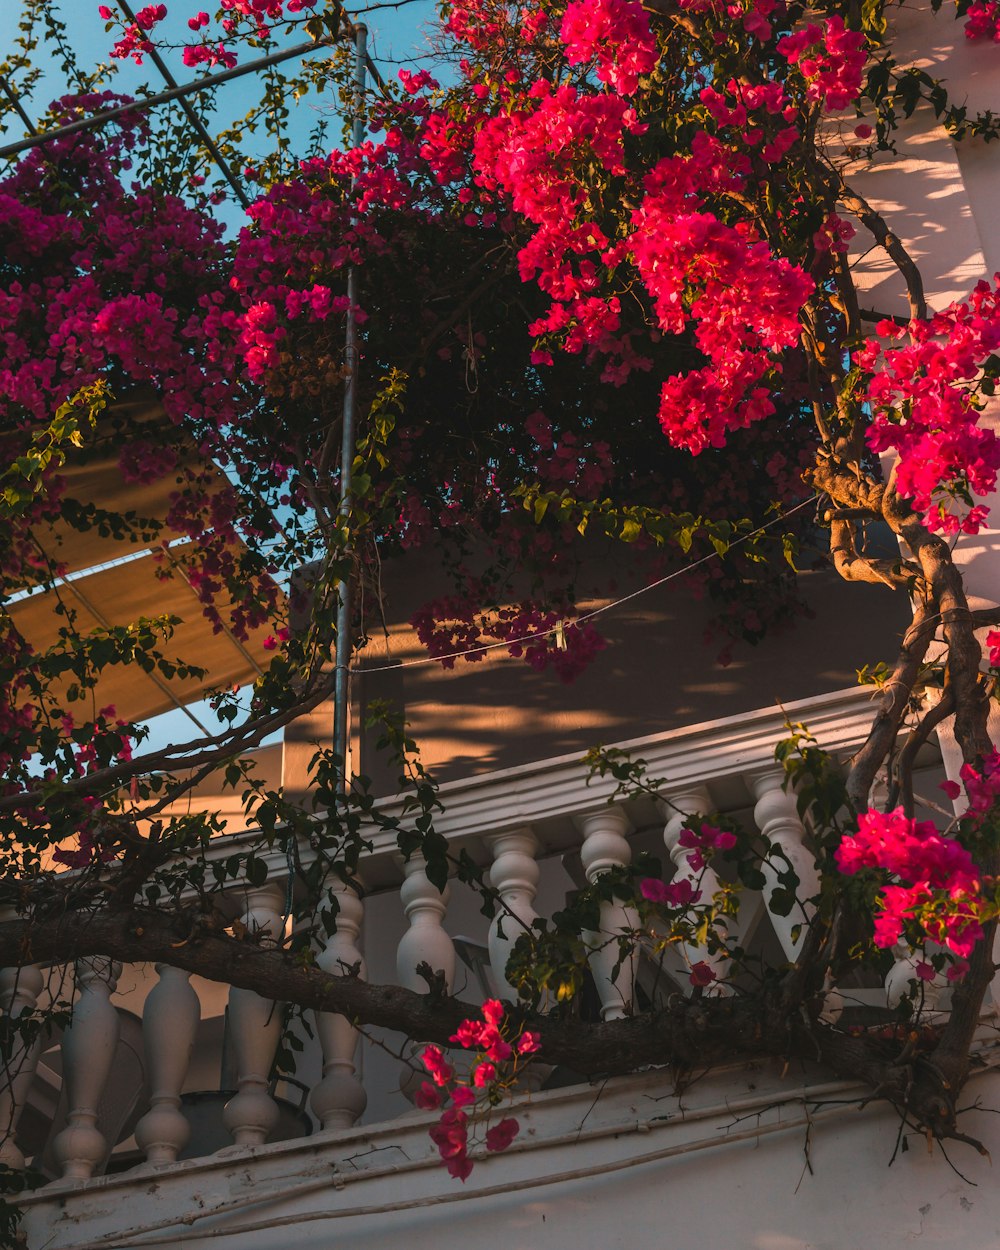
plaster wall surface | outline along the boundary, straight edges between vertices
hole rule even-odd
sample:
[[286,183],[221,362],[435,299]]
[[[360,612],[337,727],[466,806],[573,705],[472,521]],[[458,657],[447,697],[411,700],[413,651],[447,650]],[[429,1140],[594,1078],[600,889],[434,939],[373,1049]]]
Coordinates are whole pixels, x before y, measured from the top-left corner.
[[[196,1250],[295,1250],[338,1244],[362,1250],[459,1250],[484,1242],[518,1250],[563,1250],[567,1247],[775,1250],[898,1250],[919,1245],[941,1250],[987,1250],[1000,1241],[1000,1208],[987,1159],[954,1145],[950,1156],[966,1180],[918,1135],[901,1133],[898,1117],[874,1103],[860,1109],[863,1090],[805,1071],[783,1074],[779,1065],[768,1063],[714,1071],[677,1095],[670,1075],[661,1071],[523,1099],[513,1110],[522,1123],[522,1139],[509,1153],[480,1161],[465,1186],[446,1176],[425,1135],[431,1116],[415,1113],[381,1129],[319,1134],[305,1142],[232,1150],[158,1174],[152,1168],[89,1183],[82,1191],[41,1193],[28,1200],[26,1250]],[[984,1109],[968,1116],[968,1129],[1000,1152],[1000,1118]],[[992,1083],[982,1077],[969,1086],[969,1098],[992,1108]]]

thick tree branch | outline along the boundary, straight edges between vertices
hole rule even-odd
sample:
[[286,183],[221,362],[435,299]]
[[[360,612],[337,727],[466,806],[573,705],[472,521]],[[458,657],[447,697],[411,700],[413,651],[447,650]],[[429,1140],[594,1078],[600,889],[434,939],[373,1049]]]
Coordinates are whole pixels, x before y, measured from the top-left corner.
[[[384,1027],[446,1046],[462,1020],[477,1013],[478,1007],[439,993],[421,995],[397,986],[374,985],[352,976],[332,976],[299,956],[236,940],[221,931],[221,921],[193,913],[169,916],[159,911],[137,908],[120,912],[78,912],[37,922],[20,920],[0,925],[0,965],[60,962],[101,954],[129,963],[162,962],[220,982],[254,990],[266,998],[294,1001],[304,1007],[341,1013],[358,1024]],[[880,1053],[864,1038],[842,1034],[796,1010],[790,1013],[781,989],[769,996],[675,999],[665,1010],[608,1022],[582,1023],[579,1019],[524,1015],[524,1024],[540,1034],[542,1059],[590,1076],[627,1073],[645,1065],[701,1067],[738,1056],[818,1057],[843,1076],[859,1080],[925,1123],[924,1106],[912,1097],[912,1071],[888,1053]],[[935,1120],[929,1126],[947,1136],[949,1125],[938,1112],[942,1091],[937,1083],[927,1080],[924,1096]]]
[[883,515],[894,531],[907,545],[920,567],[924,583],[940,614],[941,626],[948,653],[947,676],[955,701],[955,732],[966,763],[974,763],[993,749],[987,731],[988,702],[980,681],[981,649],[975,637],[973,619],[968,604],[960,571],[953,561],[949,546],[942,538],[930,532],[906,501],[897,496],[891,480],[883,500]]
[[892,589],[907,589],[913,584],[914,574],[912,567],[907,571],[902,562],[861,556],[856,550],[852,524],[846,520],[834,519],[831,523],[831,555],[835,569],[844,580],[851,582],[865,582],[885,585]]
[[880,516],[883,512],[883,500],[886,488],[884,483],[874,481],[855,466],[851,466],[821,448],[817,453],[816,464],[803,474],[803,478],[818,491],[827,494],[837,506]]
[[852,212],[872,235],[893,261],[906,283],[911,319],[922,320],[926,318],[927,307],[922,278],[918,268],[899,237],[892,232],[882,216],[859,194],[842,181],[840,199],[846,209]]
[[920,668],[936,629],[938,617],[931,610],[931,603],[919,599],[914,608],[913,621],[904,636],[892,675],[885,685],[878,710],[869,735],[862,747],[853,758],[847,782],[847,795],[857,812],[868,807],[868,797],[876,775],[893,748],[909,703]]

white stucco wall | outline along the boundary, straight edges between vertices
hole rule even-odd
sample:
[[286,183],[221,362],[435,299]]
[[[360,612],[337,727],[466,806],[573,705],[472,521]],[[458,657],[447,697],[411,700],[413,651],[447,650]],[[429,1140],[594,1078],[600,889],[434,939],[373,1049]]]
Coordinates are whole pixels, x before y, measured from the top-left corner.
[[[897,1153],[898,1116],[874,1104],[860,1108],[864,1090],[770,1062],[712,1072],[676,1097],[669,1073],[652,1072],[588,1087],[537,1095],[514,1108],[523,1132],[511,1152],[479,1162],[465,1186],[446,1175],[426,1135],[433,1116],[417,1114],[382,1129],[318,1135],[304,1142],[231,1151],[158,1174],[149,1169],[90,1183],[82,1192],[33,1196],[26,1218],[27,1250],[209,1250],[304,1250],[335,1245],[367,1250],[459,1250],[484,1244],[518,1250],[894,1250],[922,1246],[939,1250],[988,1250],[1000,1243],[1000,1202],[989,1162],[967,1146],[949,1146],[954,1171],[938,1147],[930,1153],[921,1134],[907,1133]],[[1000,1153],[1000,1117],[985,1110],[967,1115],[965,1128]],[[990,1077],[973,1081],[966,1101],[996,1102]]]

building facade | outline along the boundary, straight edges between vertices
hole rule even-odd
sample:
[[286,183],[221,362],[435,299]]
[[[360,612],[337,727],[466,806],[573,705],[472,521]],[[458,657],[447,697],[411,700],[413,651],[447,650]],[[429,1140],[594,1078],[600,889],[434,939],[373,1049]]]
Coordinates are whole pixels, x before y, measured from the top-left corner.
[[[72,1027],[21,1066],[3,1104],[18,1123],[1,1156],[11,1164],[26,1155],[51,1181],[23,1200],[27,1250],[273,1249],[334,1243],[379,1250],[399,1241],[445,1250],[484,1238],[525,1250],[597,1245],[744,1246],[760,1250],[993,1244],[1000,1232],[1000,1203],[992,1199],[988,1161],[968,1152],[954,1163],[910,1140],[894,1113],[816,1066],[765,1061],[680,1075],[665,1068],[591,1083],[560,1069],[541,1071],[513,1101],[522,1134],[506,1153],[481,1159],[464,1185],[448,1177],[426,1132],[436,1116],[413,1108],[413,1051],[403,1039],[326,1016],[301,1033],[304,1050],[293,1079],[270,1078],[280,1020],[264,998],[178,972],[91,960],[74,969],[6,971],[0,984],[6,1009],[16,1012],[46,996],[77,999]],[[681,863],[678,834],[689,816],[721,810],[780,844],[808,882],[805,830],[773,756],[788,720],[806,723],[824,747],[846,759],[864,741],[871,719],[870,693],[853,683],[853,666],[890,654],[908,613],[891,595],[815,573],[804,580],[815,617],[721,670],[701,642],[700,607],[669,585],[606,613],[609,647],[593,670],[569,689],[499,659],[448,674],[430,666],[379,673],[379,645],[370,647],[355,694],[358,707],[387,696],[403,707],[428,767],[442,778],[440,832],[490,871],[492,882],[517,916],[552,915],[575,889],[644,849]],[[360,963],[369,979],[424,989],[417,965],[443,970],[454,992],[471,1002],[504,994],[509,936],[481,916],[475,893],[455,882],[441,895],[416,856],[404,865],[388,835],[377,833],[360,871],[365,899],[344,888],[337,935],[321,958],[331,970]],[[934,307],[942,306],[1000,267],[996,221],[1000,168],[986,143],[953,144],[924,110],[902,125],[897,156],[862,165],[839,134],[851,182],[904,226]],[[954,23],[927,10],[906,15],[896,40],[976,109],[1000,106],[1000,78],[986,63],[993,50],[956,44]],[[595,1011],[610,1019],[654,1003],[664,988],[641,960],[592,964]],[[329,735],[329,707],[292,726],[281,745],[262,749],[259,766],[307,801],[307,758]],[[596,743],[628,747],[646,762],[663,795],[608,805],[614,782],[589,776],[580,756]],[[228,896],[234,921],[274,933],[287,913],[288,867],[277,856],[262,887],[236,882]],[[741,944],[771,963],[795,956],[795,918],[771,915],[765,891],[744,901],[738,923]],[[1000,532],[990,531],[958,547],[975,607],[1000,601]],[[998,1060],[985,1022],[981,1073],[969,1084],[968,1133],[1000,1151],[991,1069]],[[859,248],[853,266],[872,311],[906,310],[889,262]],[[957,766],[946,723],[921,758],[916,790],[928,795]],[[892,984],[841,987],[830,995],[830,1012],[878,1012],[892,999]],[[233,798],[201,792],[193,799],[226,817],[219,857],[240,849],[242,811]],[[357,770],[371,774],[389,812],[396,801],[363,732],[351,743]],[[409,584],[426,589],[425,572],[411,562],[398,574],[398,620],[405,620]],[[417,656],[416,639],[403,624],[388,627],[394,661]],[[601,929],[612,934],[629,924],[623,907],[607,903]]]

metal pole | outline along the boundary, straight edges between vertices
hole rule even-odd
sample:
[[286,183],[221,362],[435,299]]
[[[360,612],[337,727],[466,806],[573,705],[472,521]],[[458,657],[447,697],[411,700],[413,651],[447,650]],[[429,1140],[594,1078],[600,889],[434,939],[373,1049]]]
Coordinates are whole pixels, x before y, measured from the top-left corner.
[[160,104],[208,89],[223,83],[331,44],[335,41],[328,36],[320,39],[303,43],[213,75],[207,75],[194,82],[174,87],[160,93],[86,117],[0,148],[0,158],[9,157],[34,147],[80,131],[97,127],[126,114],[154,107]]
[[[346,793],[350,666],[352,650],[351,615],[352,611],[351,574],[350,570],[341,580],[338,590],[335,661],[335,698],[333,747],[341,795]],[[346,519],[350,510],[351,475],[356,442],[359,355],[358,332],[355,313],[358,297],[358,281],[356,269],[352,264],[347,273],[348,310],[346,315],[345,360],[347,371],[344,395],[341,458],[341,487],[339,515]],[[358,149],[364,140],[364,101],[367,59],[367,28],[361,24],[354,26],[355,46],[353,146]]]

